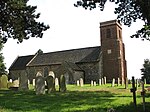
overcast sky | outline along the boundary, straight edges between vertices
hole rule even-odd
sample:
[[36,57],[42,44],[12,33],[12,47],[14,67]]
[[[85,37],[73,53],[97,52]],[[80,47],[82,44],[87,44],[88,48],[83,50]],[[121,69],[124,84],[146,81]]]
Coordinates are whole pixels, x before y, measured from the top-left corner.
[[[4,44],[3,53],[7,69],[8,69],[13,62],[16,58],[18,56],[30,55],[35,54],[38,50],[42,48],[43,52],[48,52],[64,50],[79,48],[88,47],[99,46],[100,44],[100,34],[99,23],[102,22],[111,20],[116,19],[117,16],[113,13],[115,6],[113,3],[107,3],[103,12],[101,12],[98,8],[94,10],[90,11],[89,10],[85,10],[82,8],[76,8],[73,4],[77,1],[75,0],[30,0],[29,4],[33,5],[37,5],[37,12],[41,12],[41,18],[37,21],[40,21],[50,25],[50,29],[45,32],[43,38],[32,38],[28,40],[23,41],[23,43],[19,44],[17,44],[17,40],[9,39],[5,45]],[[148,41],[143,41],[140,39],[131,39],[130,36],[143,26],[143,22],[138,20],[135,24],[134,22],[131,27],[129,27],[122,25],[123,35],[123,42],[125,43],[125,47],[127,64],[127,69],[128,77],[131,78],[131,76],[135,76],[137,78],[141,77],[141,73],[140,69],[141,69],[144,62],[144,59],[150,58],[150,52],[149,50],[150,46],[150,42]]]

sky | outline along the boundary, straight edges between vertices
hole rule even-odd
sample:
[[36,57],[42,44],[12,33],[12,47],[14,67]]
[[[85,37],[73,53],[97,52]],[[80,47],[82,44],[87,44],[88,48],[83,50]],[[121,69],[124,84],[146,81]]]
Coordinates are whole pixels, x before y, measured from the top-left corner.
[[[58,51],[72,49],[88,47],[99,46],[100,44],[100,31],[99,27],[100,22],[102,22],[116,19],[117,17],[118,16],[114,14],[114,8],[117,6],[112,3],[106,3],[104,11],[101,12],[98,8],[91,11],[90,10],[86,10],[81,7],[76,8],[73,4],[78,0],[30,0],[29,3],[30,4],[34,6],[37,6],[37,13],[40,12],[41,14],[40,19],[39,17],[38,21],[43,22],[50,25],[50,29],[44,32],[43,38],[30,38],[29,40],[25,40],[21,43],[17,45],[17,40],[9,39],[8,40],[3,49],[3,56],[5,57],[4,61],[6,64],[7,70],[18,56],[30,55],[35,54],[40,48],[44,53],[49,52]],[[134,75],[136,79],[141,77],[141,73],[140,69],[143,67],[144,59],[150,59],[150,50],[149,52],[150,45],[150,41],[143,41],[140,39],[130,38],[130,36],[143,26],[143,22],[139,20],[137,22],[133,23],[132,23],[131,27],[125,26],[122,23],[123,41],[125,45],[125,55],[127,63],[127,72],[128,78],[130,78]]]

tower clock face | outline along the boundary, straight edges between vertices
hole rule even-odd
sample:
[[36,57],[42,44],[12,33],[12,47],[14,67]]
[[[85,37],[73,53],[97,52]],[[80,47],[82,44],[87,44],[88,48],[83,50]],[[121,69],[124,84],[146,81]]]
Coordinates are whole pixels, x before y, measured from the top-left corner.
[[111,49],[108,49],[107,52],[107,54],[111,54],[112,53]]

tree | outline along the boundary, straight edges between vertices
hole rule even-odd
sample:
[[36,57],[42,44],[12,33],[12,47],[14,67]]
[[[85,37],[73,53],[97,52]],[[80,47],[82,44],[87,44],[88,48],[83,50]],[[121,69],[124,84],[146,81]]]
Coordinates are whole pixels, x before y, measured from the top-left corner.
[[[0,76],[7,73],[6,72],[6,70],[5,72],[6,68],[4,62],[4,58],[2,53],[0,53]],[[0,43],[0,51],[2,51],[3,45],[4,44]]]
[[145,40],[150,40],[150,9],[150,0],[78,0],[76,4],[73,5],[77,7],[80,6],[81,6],[86,9],[90,9],[91,10],[96,8],[99,7],[101,11],[103,11],[105,4],[108,1],[115,3],[118,6],[115,9],[114,13],[117,14],[117,18],[119,22],[125,23],[123,24],[129,26],[133,23],[131,22],[136,22],[137,19],[139,19],[143,20],[145,24],[142,29],[138,30],[138,31],[130,37],[135,38],[142,38],[142,40],[147,39]]
[[43,24],[45,23],[37,22],[37,20],[40,16],[40,13],[35,14],[35,12],[37,8],[36,6],[27,5],[27,2],[30,0],[1,0],[0,3],[0,41],[1,43],[5,43],[9,37],[10,38],[17,39],[18,41],[18,43],[23,41],[24,39],[28,39],[31,37],[38,37],[42,38],[43,34],[43,31],[46,31],[49,27],[50,26]]
[[142,75],[141,73],[143,80],[145,78],[148,84],[149,83],[150,85],[150,60],[149,59],[145,59],[144,61],[143,68],[141,69]]

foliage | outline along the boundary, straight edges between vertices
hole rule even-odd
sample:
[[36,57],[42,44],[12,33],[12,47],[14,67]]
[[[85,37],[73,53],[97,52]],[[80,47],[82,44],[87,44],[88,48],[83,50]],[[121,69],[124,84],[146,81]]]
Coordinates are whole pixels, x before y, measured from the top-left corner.
[[147,83],[149,83],[150,85],[150,60],[149,59],[145,59],[147,60],[144,60],[143,68],[141,70],[142,74],[142,78],[146,78]]
[[[135,112],[133,103],[132,102],[132,93],[130,93],[129,89],[124,89],[124,87],[123,86],[115,87],[111,87],[111,84],[109,85],[110,84],[103,86],[95,86],[91,87],[90,85],[85,85],[81,87],[74,85],[67,85],[67,91],[65,92],[58,92],[58,87],[56,92],[50,94],[40,95],[35,95],[35,91],[32,90],[23,92],[19,91],[4,90],[0,90],[0,111],[5,112],[107,112],[108,109],[112,108],[116,110],[116,112]],[[143,112],[142,109],[143,108],[141,104],[142,103],[142,99],[140,93],[141,88],[138,88],[137,97],[137,104],[138,110],[139,112]],[[149,112],[150,105],[150,94],[146,92],[146,112]]]
[[[0,76],[4,74],[6,74],[6,68],[4,62],[3,52],[2,54],[0,51],[0,72]],[[0,50],[1,52],[2,51],[3,45],[4,44],[0,43]]]
[[99,7],[101,11],[103,11],[105,4],[108,1],[115,3],[118,6],[115,9],[114,13],[118,15],[117,19],[126,25],[129,26],[138,19],[143,20],[145,24],[142,29],[138,30],[135,35],[134,33],[131,37],[142,38],[143,41],[145,39],[150,40],[150,9],[150,0],[78,0],[76,4],[74,4],[76,7],[81,6],[86,9],[90,9],[91,10],[96,8]]
[[28,39],[31,37],[38,37],[42,38],[43,34],[43,31],[46,31],[49,27],[48,25],[44,25],[44,23],[37,22],[37,20],[40,16],[40,13],[36,14],[35,13],[37,7],[35,6],[27,5],[28,0],[1,0],[0,5],[0,19],[0,42],[1,42],[5,43],[9,37],[10,38],[17,39],[18,41],[18,43],[23,41],[23,39]]

